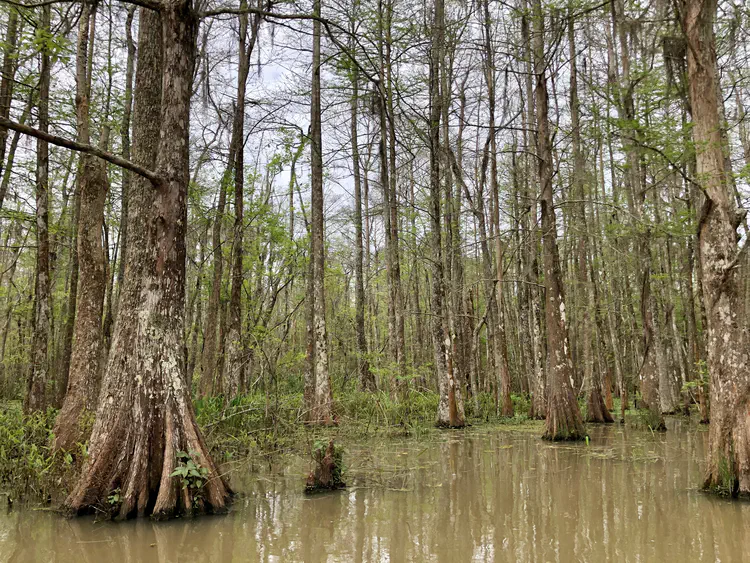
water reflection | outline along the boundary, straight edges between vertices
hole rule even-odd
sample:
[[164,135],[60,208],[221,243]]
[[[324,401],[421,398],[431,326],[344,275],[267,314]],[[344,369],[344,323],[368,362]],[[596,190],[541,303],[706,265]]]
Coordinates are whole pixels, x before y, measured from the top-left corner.
[[44,511],[16,511],[0,517],[0,562],[52,561],[197,562],[239,561],[372,562],[430,561],[443,562],[496,561],[742,561],[750,541],[750,504],[729,502],[704,495],[697,490],[707,434],[674,422],[669,433],[655,435],[615,427],[591,428],[591,445],[551,445],[530,434],[483,430],[442,434],[436,442],[409,440],[350,448],[350,490],[311,498],[301,495],[303,460],[295,460],[282,477],[252,477],[230,515],[162,523],[139,521],[121,524],[97,523],[87,519],[65,520]]

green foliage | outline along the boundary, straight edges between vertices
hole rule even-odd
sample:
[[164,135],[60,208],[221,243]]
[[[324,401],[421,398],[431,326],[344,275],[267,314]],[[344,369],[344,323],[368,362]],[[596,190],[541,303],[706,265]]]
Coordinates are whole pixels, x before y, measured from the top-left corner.
[[683,384],[683,390],[694,389],[700,387],[706,387],[709,383],[709,373],[706,361],[701,359],[695,363],[696,369],[696,378]]
[[34,28],[34,34],[31,42],[33,49],[39,52],[47,52],[50,56],[53,65],[58,62],[65,64],[70,63],[70,55],[72,52],[72,42],[63,34],[57,34],[53,33],[48,29],[39,26]]
[[49,501],[56,497],[66,494],[70,480],[75,472],[73,456],[69,453],[55,452],[50,448],[54,437],[52,430],[57,412],[53,409],[28,416],[23,415],[19,402],[5,403],[0,410],[0,490],[15,499]]
[[208,478],[209,470],[200,464],[197,452],[192,451],[188,453],[180,451],[176,455],[178,462],[177,466],[170,476],[179,478],[183,488],[187,488],[194,492],[199,492],[205,484]]
[[122,501],[121,492],[121,488],[115,488],[107,498],[108,504],[113,507],[120,505]]

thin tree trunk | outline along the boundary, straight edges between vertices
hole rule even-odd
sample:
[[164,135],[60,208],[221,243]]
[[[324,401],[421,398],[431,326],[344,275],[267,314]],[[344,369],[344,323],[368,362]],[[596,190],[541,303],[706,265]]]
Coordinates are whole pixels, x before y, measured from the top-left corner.
[[[128,9],[125,28],[126,34],[127,53],[123,112],[121,126],[121,147],[123,159],[131,160],[131,144],[130,133],[133,91],[133,81],[136,51],[136,46],[132,34],[132,27],[136,6],[132,5]],[[122,174],[121,199],[120,235],[120,253],[118,269],[118,304],[120,290],[123,283],[128,243],[128,226],[127,222],[129,199],[129,193],[131,182],[131,172],[123,169]]]
[[441,71],[443,64],[445,32],[444,0],[434,0],[434,18],[430,51],[430,209],[430,222],[431,226],[430,241],[432,268],[432,295],[431,300],[432,336],[439,391],[439,399],[437,417],[437,425],[448,427],[461,427],[465,426],[463,403],[460,391],[460,387],[453,377],[450,344],[445,325],[445,292],[444,269],[442,251],[441,176],[440,165],[442,158],[440,136],[443,97],[441,93]]
[[[27,413],[44,410],[48,404],[47,387],[52,377],[48,352],[51,330],[51,300],[49,252],[49,147],[46,141],[37,139],[36,176],[36,232],[37,236],[35,298],[32,349],[32,370],[29,378],[23,410]],[[41,61],[38,109],[38,129],[45,134],[49,131],[49,104],[51,69],[51,59],[48,49],[42,48],[40,56]],[[42,7],[41,29],[49,31],[52,8],[48,5]]]
[[[99,377],[99,364],[102,347],[102,317],[107,280],[104,249],[102,245],[102,230],[104,219],[104,207],[108,184],[106,162],[91,155],[83,154],[81,158],[78,176],[80,205],[77,242],[79,271],[73,343],[66,395],[55,428],[55,447],[59,449],[72,450],[78,442],[84,442],[87,437],[81,434],[81,418],[85,411],[93,411],[96,407]],[[78,141],[84,144],[89,144],[89,102],[90,82],[88,58],[89,39],[93,40],[94,21],[96,17],[95,6],[84,3],[79,25],[77,68],[77,92],[76,96]]]
[[[0,118],[9,119],[15,82],[15,76],[18,65],[17,59],[18,55],[17,43],[19,34],[18,13],[16,7],[8,6],[9,11],[5,37],[2,67],[2,75],[0,79]],[[2,176],[6,155],[8,132],[7,127],[0,127],[0,176]],[[0,210],[2,210],[8,187],[3,184],[0,188]]]
[[[243,221],[244,179],[244,129],[246,85],[250,64],[250,59],[257,37],[261,16],[255,16],[252,23],[252,29],[249,44],[247,44],[248,18],[246,14],[240,15],[238,80],[237,95],[232,133],[232,140],[234,159],[234,208],[235,212],[234,233],[232,252],[232,281],[229,306],[229,326],[226,345],[226,359],[224,367],[224,388],[227,398],[231,399],[238,395],[243,387],[244,374],[242,320],[242,305],[241,294],[243,283],[243,237],[244,225]],[[241,7],[246,6],[246,0],[242,0]]]
[[[311,228],[311,243],[313,271],[313,300],[314,373],[315,377],[313,408],[311,415],[311,422],[323,424],[334,423],[332,409],[333,397],[328,362],[327,334],[325,308],[325,257],[324,234],[324,208],[321,106],[321,23],[317,18],[313,23],[312,86],[311,107],[311,208],[312,213]],[[321,0],[314,0],[313,14],[320,18],[321,10]]]
[[504,417],[512,417],[514,413],[513,404],[511,398],[511,389],[510,374],[508,364],[506,336],[502,299],[503,283],[503,245],[499,230],[499,200],[496,129],[495,119],[496,103],[495,88],[496,76],[494,58],[494,47],[492,43],[491,22],[489,8],[489,0],[483,1],[484,18],[485,78],[486,79],[489,113],[488,129],[490,172],[490,195],[492,199],[492,224],[495,234],[495,267],[494,302],[496,310],[494,319],[497,326],[495,331],[496,365],[498,372],[498,379],[497,383],[499,392],[498,409],[500,415]]
[[565,307],[557,244],[557,229],[553,197],[553,158],[549,132],[548,103],[544,41],[545,26],[541,0],[533,0],[534,33],[534,71],[536,78],[536,101],[537,147],[543,239],[543,258],[546,293],[545,309],[547,336],[549,376],[548,401],[544,438],[551,440],[582,440],[585,436],[585,431],[577,401],[571,383],[573,373],[565,322]]
[[361,173],[358,140],[359,74],[356,68],[352,71],[351,130],[352,162],[353,168],[354,192],[355,254],[355,325],[357,345],[357,370],[359,378],[359,384],[362,390],[371,391],[377,390],[374,375],[370,368],[365,327],[365,301],[363,263],[363,241]]
[[591,315],[594,300],[593,281],[588,279],[588,232],[586,214],[586,200],[585,163],[581,145],[580,114],[578,91],[575,32],[575,19],[571,14],[568,24],[568,34],[570,53],[570,111],[571,115],[573,166],[573,180],[574,198],[579,199],[578,216],[580,233],[577,247],[579,308],[582,314],[580,339],[582,347],[582,358],[584,370],[584,384],[587,390],[587,409],[586,422],[614,422],[603,398],[601,388],[601,377],[599,371],[594,369],[594,352],[592,346],[593,335]]

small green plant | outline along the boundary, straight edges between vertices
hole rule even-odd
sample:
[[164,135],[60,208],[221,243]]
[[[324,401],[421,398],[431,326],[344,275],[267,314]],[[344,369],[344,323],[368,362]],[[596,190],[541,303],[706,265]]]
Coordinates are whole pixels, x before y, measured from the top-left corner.
[[108,504],[113,507],[118,506],[122,501],[121,492],[121,488],[115,488],[107,498]]
[[176,454],[178,461],[178,465],[169,477],[175,477],[180,478],[182,486],[195,492],[200,491],[205,484],[208,478],[209,472],[208,468],[202,466],[197,459],[198,453],[193,451],[188,453],[181,451]]

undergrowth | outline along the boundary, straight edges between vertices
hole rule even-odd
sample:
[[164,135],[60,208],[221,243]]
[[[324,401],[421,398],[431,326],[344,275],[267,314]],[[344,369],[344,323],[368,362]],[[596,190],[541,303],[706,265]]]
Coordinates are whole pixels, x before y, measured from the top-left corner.
[[[336,391],[334,408],[337,425],[333,427],[306,426],[301,392],[291,391],[269,396],[261,392],[245,395],[228,402],[221,397],[202,398],[195,401],[196,416],[214,458],[218,463],[246,471],[259,463],[270,464],[284,453],[308,454],[316,441],[332,438],[343,444],[362,443],[366,440],[410,437],[424,440],[439,435],[442,431],[435,428],[438,395],[433,391],[410,389],[406,396],[395,398],[386,392]],[[26,500],[49,502],[63,500],[86,458],[86,444],[81,444],[76,452],[53,452],[51,448],[56,411],[52,409],[30,416],[23,415],[20,402],[0,402],[0,494],[5,495],[9,501]],[[512,395],[516,415],[510,418],[498,417],[493,396],[483,393],[476,399],[465,400],[467,426],[488,431],[498,428],[541,433],[541,422],[528,419],[529,404],[527,397]]]
[[53,409],[27,416],[23,414],[20,402],[0,403],[0,492],[6,497],[5,501],[10,504],[16,501],[32,500],[50,502],[58,500],[65,495],[78,468],[71,453],[63,452],[54,453],[51,447],[53,439],[52,429],[57,412]]

